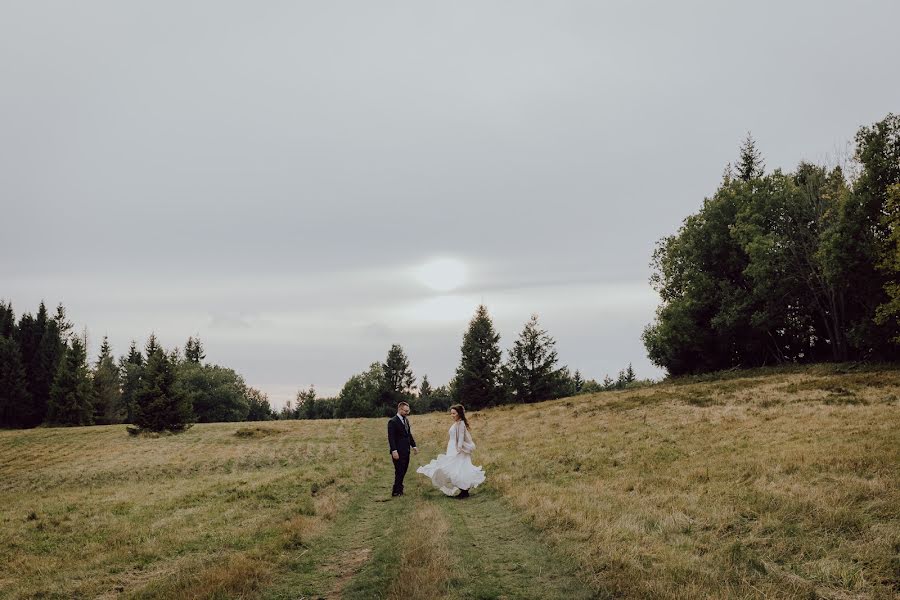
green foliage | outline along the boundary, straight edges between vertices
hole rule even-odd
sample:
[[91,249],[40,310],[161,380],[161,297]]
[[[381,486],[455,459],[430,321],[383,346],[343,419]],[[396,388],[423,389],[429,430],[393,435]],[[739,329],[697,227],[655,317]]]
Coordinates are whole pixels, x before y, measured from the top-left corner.
[[[792,173],[762,174],[762,163],[751,137],[743,144],[736,180],[725,176],[715,194],[706,200],[698,214],[687,217],[677,234],[661,240],[654,254],[652,283],[662,298],[655,322],[647,327],[642,336],[651,360],[676,375],[714,371],[736,366],[753,367],[773,363],[860,359],[892,359],[898,352],[890,348],[889,339],[898,335],[898,322],[890,319],[891,278],[897,271],[884,249],[879,262],[878,248],[890,248],[892,226],[889,193],[891,182],[900,180],[900,120],[891,116],[871,128],[863,127],[857,137],[857,156],[863,171],[852,189],[841,171],[803,163]],[[890,328],[876,326],[875,317],[880,303],[879,320],[892,323]]]
[[175,391],[176,397],[182,398],[185,403],[193,408],[194,419],[200,423],[221,422],[233,422],[246,420],[249,410],[249,404],[246,397],[246,386],[242,377],[233,370],[216,365],[204,365],[191,360],[186,360],[175,367],[176,376]]
[[544,330],[540,329],[537,315],[532,315],[515,342],[503,371],[507,389],[512,401],[520,403],[530,403],[564,395],[572,390],[567,389],[568,370],[556,369],[557,357],[554,339]]
[[501,403],[503,399],[503,390],[501,380],[501,352],[499,346],[500,335],[495,332],[492,320],[484,305],[479,305],[464,335],[461,350],[461,360],[451,387],[456,401],[465,405],[467,409],[475,410]]
[[26,373],[17,342],[10,336],[0,335],[0,427],[21,427],[28,424],[31,399],[27,387]]
[[66,350],[59,366],[51,388],[46,419],[50,425],[88,425],[93,423],[93,391],[86,359],[86,352],[82,340],[72,336],[70,345]]
[[188,362],[199,364],[205,359],[205,352],[199,337],[195,338],[191,336],[188,339],[185,345],[184,354],[185,360]]
[[144,358],[135,341],[132,340],[128,355],[121,358],[119,362],[121,401],[125,414],[124,418],[125,422],[134,423],[137,412],[137,396],[140,386],[144,363]]
[[400,345],[394,343],[388,352],[385,362],[381,365],[383,376],[383,382],[380,400],[382,411],[385,415],[395,414],[397,404],[401,401],[410,402],[413,397],[412,393],[415,388],[415,378],[409,366],[409,361],[405,353]]
[[193,422],[193,414],[190,400],[181,393],[176,383],[176,370],[169,355],[167,355],[156,339],[155,335],[151,335],[145,347],[146,362],[142,370],[139,387],[135,396],[136,408],[134,423],[140,430],[157,431],[182,431]]
[[122,423],[126,416],[126,412],[122,400],[122,394],[119,369],[113,358],[107,337],[105,335],[94,370],[92,379],[94,400],[94,423],[101,424]]
[[338,396],[334,409],[334,417],[339,418],[368,417],[381,415],[384,409],[381,401],[383,390],[383,371],[381,363],[376,363],[371,364],[367,371],[353,376],[345,383]]
[[15,331],[15,318],[12,304],[4,301],[0,301],[0,337],[13,338]]
[[246,418],[247,421],[266,421],[275,418],[271,405],[266,394],[252,387],[247,387],[245,393],[245,397],[248,407],[248,412]]
[[749,181],[759,178],[763,176],[765,166],[761,155],[752,136],[749,132],[741,147],[738,161],[735,167],[737,178],[743,181]]
[[[900,184],[894,184],[888,188],[888,196],[885,213],[882,218],[886,233],[880,256],[878,267],[885,277],[884,289],[887,295],[887,301],[878,307],[876,314],[876,323],[880,325],[886,325],[892,322],[896,330],[900,328]],[[895,343],[900,344],[900,335],[896,335],[893,339]]]

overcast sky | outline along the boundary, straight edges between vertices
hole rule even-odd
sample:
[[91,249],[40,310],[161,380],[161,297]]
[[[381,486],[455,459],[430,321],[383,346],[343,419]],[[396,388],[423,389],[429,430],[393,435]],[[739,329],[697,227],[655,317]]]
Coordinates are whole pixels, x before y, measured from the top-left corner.
[[[12,302],[17,314],[62,301],[79,329],[87,326],[93,351],[106,333],[118,355],[154,330],[168,348],[199,333],[210,361],[233,368],[279,405],[310,383],[327,396],[398,342],[409,355],[415,375],[446,384],[458,363],[462,335],[478,303],[486,303],[507,349],[532,312],[556,339],[561,362],[598,380],[632,362],[640,377],[660,377],[641,345],[640,332],[653,317],[658,298],[647,283],[652,248],[712,193],[748,131],[757,139],[769,169],[840,160],[858,127],[900,110],[897,33],[900,5],[896,0],[845,2],[569,2],[439,2],[91,2],[0,1],[0,297]],[[421,270],[437,258],[447,266]]]

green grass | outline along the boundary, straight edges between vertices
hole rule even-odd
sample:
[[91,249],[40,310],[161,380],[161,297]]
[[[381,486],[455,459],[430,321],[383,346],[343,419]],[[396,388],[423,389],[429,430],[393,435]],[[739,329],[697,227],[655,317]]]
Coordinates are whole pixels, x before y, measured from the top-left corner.
[[413,459],[403,499],[389,498],[392,475],[382,420],[197,425],[180,436],[129,437],[120,426],[0,431],[0,598],[498,598],[894,598],[900,593],[900,369],[849,365],[731,372],[720,378],[694,378],[625,390],[471,413],[477,464],[483,464],[489,479],[467,501],[445,498],[414,470],[444,449],[447,415],[412,416],[421,453]]

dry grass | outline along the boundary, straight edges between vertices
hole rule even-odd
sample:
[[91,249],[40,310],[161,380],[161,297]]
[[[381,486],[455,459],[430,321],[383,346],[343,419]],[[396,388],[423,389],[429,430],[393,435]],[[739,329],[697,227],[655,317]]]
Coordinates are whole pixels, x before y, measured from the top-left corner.
[[[197,425],[183,434],[155,438],[127,436],[124,426],[0,431],[0,565],[0,598],[48,597],[59,598],[125,595],[174,598],[250,597],[266,579],[272,557],[285,548],[292,552],[325,530],[352,490],[370,477],[376,460],[384,458],[373,440],[371,421],[349,420],[337,422],[276,422],[257,427],[234,424]],[[266,433],[242,437],[235,433],[249,430]]]
[[[894,598],[900,590],[900,370],[861,371],[815,368],[783,372],[755,371],[720,379],[692,380],[471,414],[477,463],[484,465],[489,480],[472,510],[482,510],[485,522],[510,509],[523,516],[555,550],[574,564],[598,596],[637,598]],[[390,590],[393,597],[439,597],[454,592],[453,561],[482,550],[459,547],[447,552],[445,511],[466,511],[466,502],[444,506],[444,516],[428,501],[415,503],[397,553],[376,549],[387,507],[370,499],[389,488],[383,419],[316,422],[198,425],[178,436],[128,437],[123,426],[0,431],[0,597],[256,598],[277,589],[290,598],[284,574],[318,552],[356,551],[340,573],[309,574],[307,587],[326,592],[336,580],[357,598]],[[443,448],[449,423],[444,415],[413,416],[416,435],[426,456]],[[477,567],[465,572],[466,589],[486,591]],[[367,537],[361,546],[350,537],[356,522]],[[345,533],[340,542],[327,543],[338,528]],[[502,595],[506,580],[495,578],[495,591]],[[383,573],[386,559],[399,570]],[[347,505],[351,494],[362,503]]]
[[[756,598],[761,597],[894,598],[900,591],[900,372],[852,373],[761,373],[719,381],[668,384],[518,407],[504,407],[473,414],[471,420],[478,449],[474,462],[485,465],[489,483],[565,554],[576,562],[598,593],[631,598]],[[417,439],[441,438],[447,428],[446,417],[418,418]]]
[[406,524],[404,537],[397,542],[402,549],[396,576],[392,583],[387,596],[388,600],[430,600],[443,597],[447,592],[447,584],[454,566],[448,547],[448,524],[441,511],[435,504],[419,503]]

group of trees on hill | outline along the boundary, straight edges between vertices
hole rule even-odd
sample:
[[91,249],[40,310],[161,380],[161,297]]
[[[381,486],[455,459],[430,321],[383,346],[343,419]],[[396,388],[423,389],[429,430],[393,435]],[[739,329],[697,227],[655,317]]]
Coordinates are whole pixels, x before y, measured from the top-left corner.
[[200,339],[189,337],[182,351],[177,348],[166,351],[152,334],[142,349],[133,340],[127,353],[116,360],[105,336],[95,362],[88,364],[86,335],[74,335],[62,303],[51,317],[42,301],[36,314],[24,313],[17,323],[11,303],[0,302],[0,427],[54,426],[131,423],[134,431],[179,431],[196,422],[260,421],[274,419],[310,419],[387,416],[395,413],[398,402],[407,400],[416,412],[444,411],[458,401],[473,410],[508,403],[530,403],[558,397],[622,388],[636,380],[631,364],[614,380],[607,376],[602,383],[583,379],[581,373],[559,365],[554,340],[539,324],[537,316],[532,316],[502,362],[501,342],[486,307],[479,306],[463,337],[460,363],[450,384],[434,387],[425,374],[418,385],[405,352],[398,343],[391,346],[383,362],[372,363],[368,369],[349,378],[335,398],[318,398],[313,387],[298,392],[296,399],[275,413],[264,393],[247,385],[241,376],[232,369],[204,362],[206,357]]
[[182,352],[175,348],[167,352],[152,334],[141,352],[133,341],[128,353],[117,361],[105,336],[95,362],[89,366],[86,354],[86,336],[75,336],[61,303],[52,318],[42,302],[36,314],[24,313],[17,323],[11,303],[0,303],[0,427],[33,427],[39,425],[78,425],[131,423],[139,430],[180,430],[194,422],[269,420],[274,414],[265,394],[246,385],[241,376],[231,369],[204,363],[205,355],[201,341],[190,336]]
[[677,375],[779,363],[860,360],[895,360],[900,358],[900,116],[889,114],[884,120],[858,130],[854,159],[857,172],[851,177],[843,168],[802,163],[792,172],[765,172],[763,161],[753,139],[748,136],[735,167],[728,167],[716,192],[704,201],[699,213],[687,217],[677,233],[660,241],[654,254],[652,283],[662,298],[655,321],[644,330],[643,339],[652,362]]
[[294,402],[288,402],[278,414],[280,419],[309,419],[388,416],[394,414],[399,401],[407,401],[415,413],[446,410],[454,403],[461,403],[472,410],[509,403],[529,403],[577,394],[623,388],[637,379],[630,363],[614,381],[608,375],[602,383],[584,379],[578,370],[573,374],[566,366],[559,366],[554,338],[541,328],[536,315],[532,316],[507,354],[507,361],[503,362],[500,340],[486,306],[478,307],[463,337],[460,362],[454,377],[448,385],[433,387],[426,374],[418,387],[403,347],[396,344],[390,348],[384,362],[371,364],[368,369],[350,378],[335,398],[318,398],[314,387],[299,391]]

